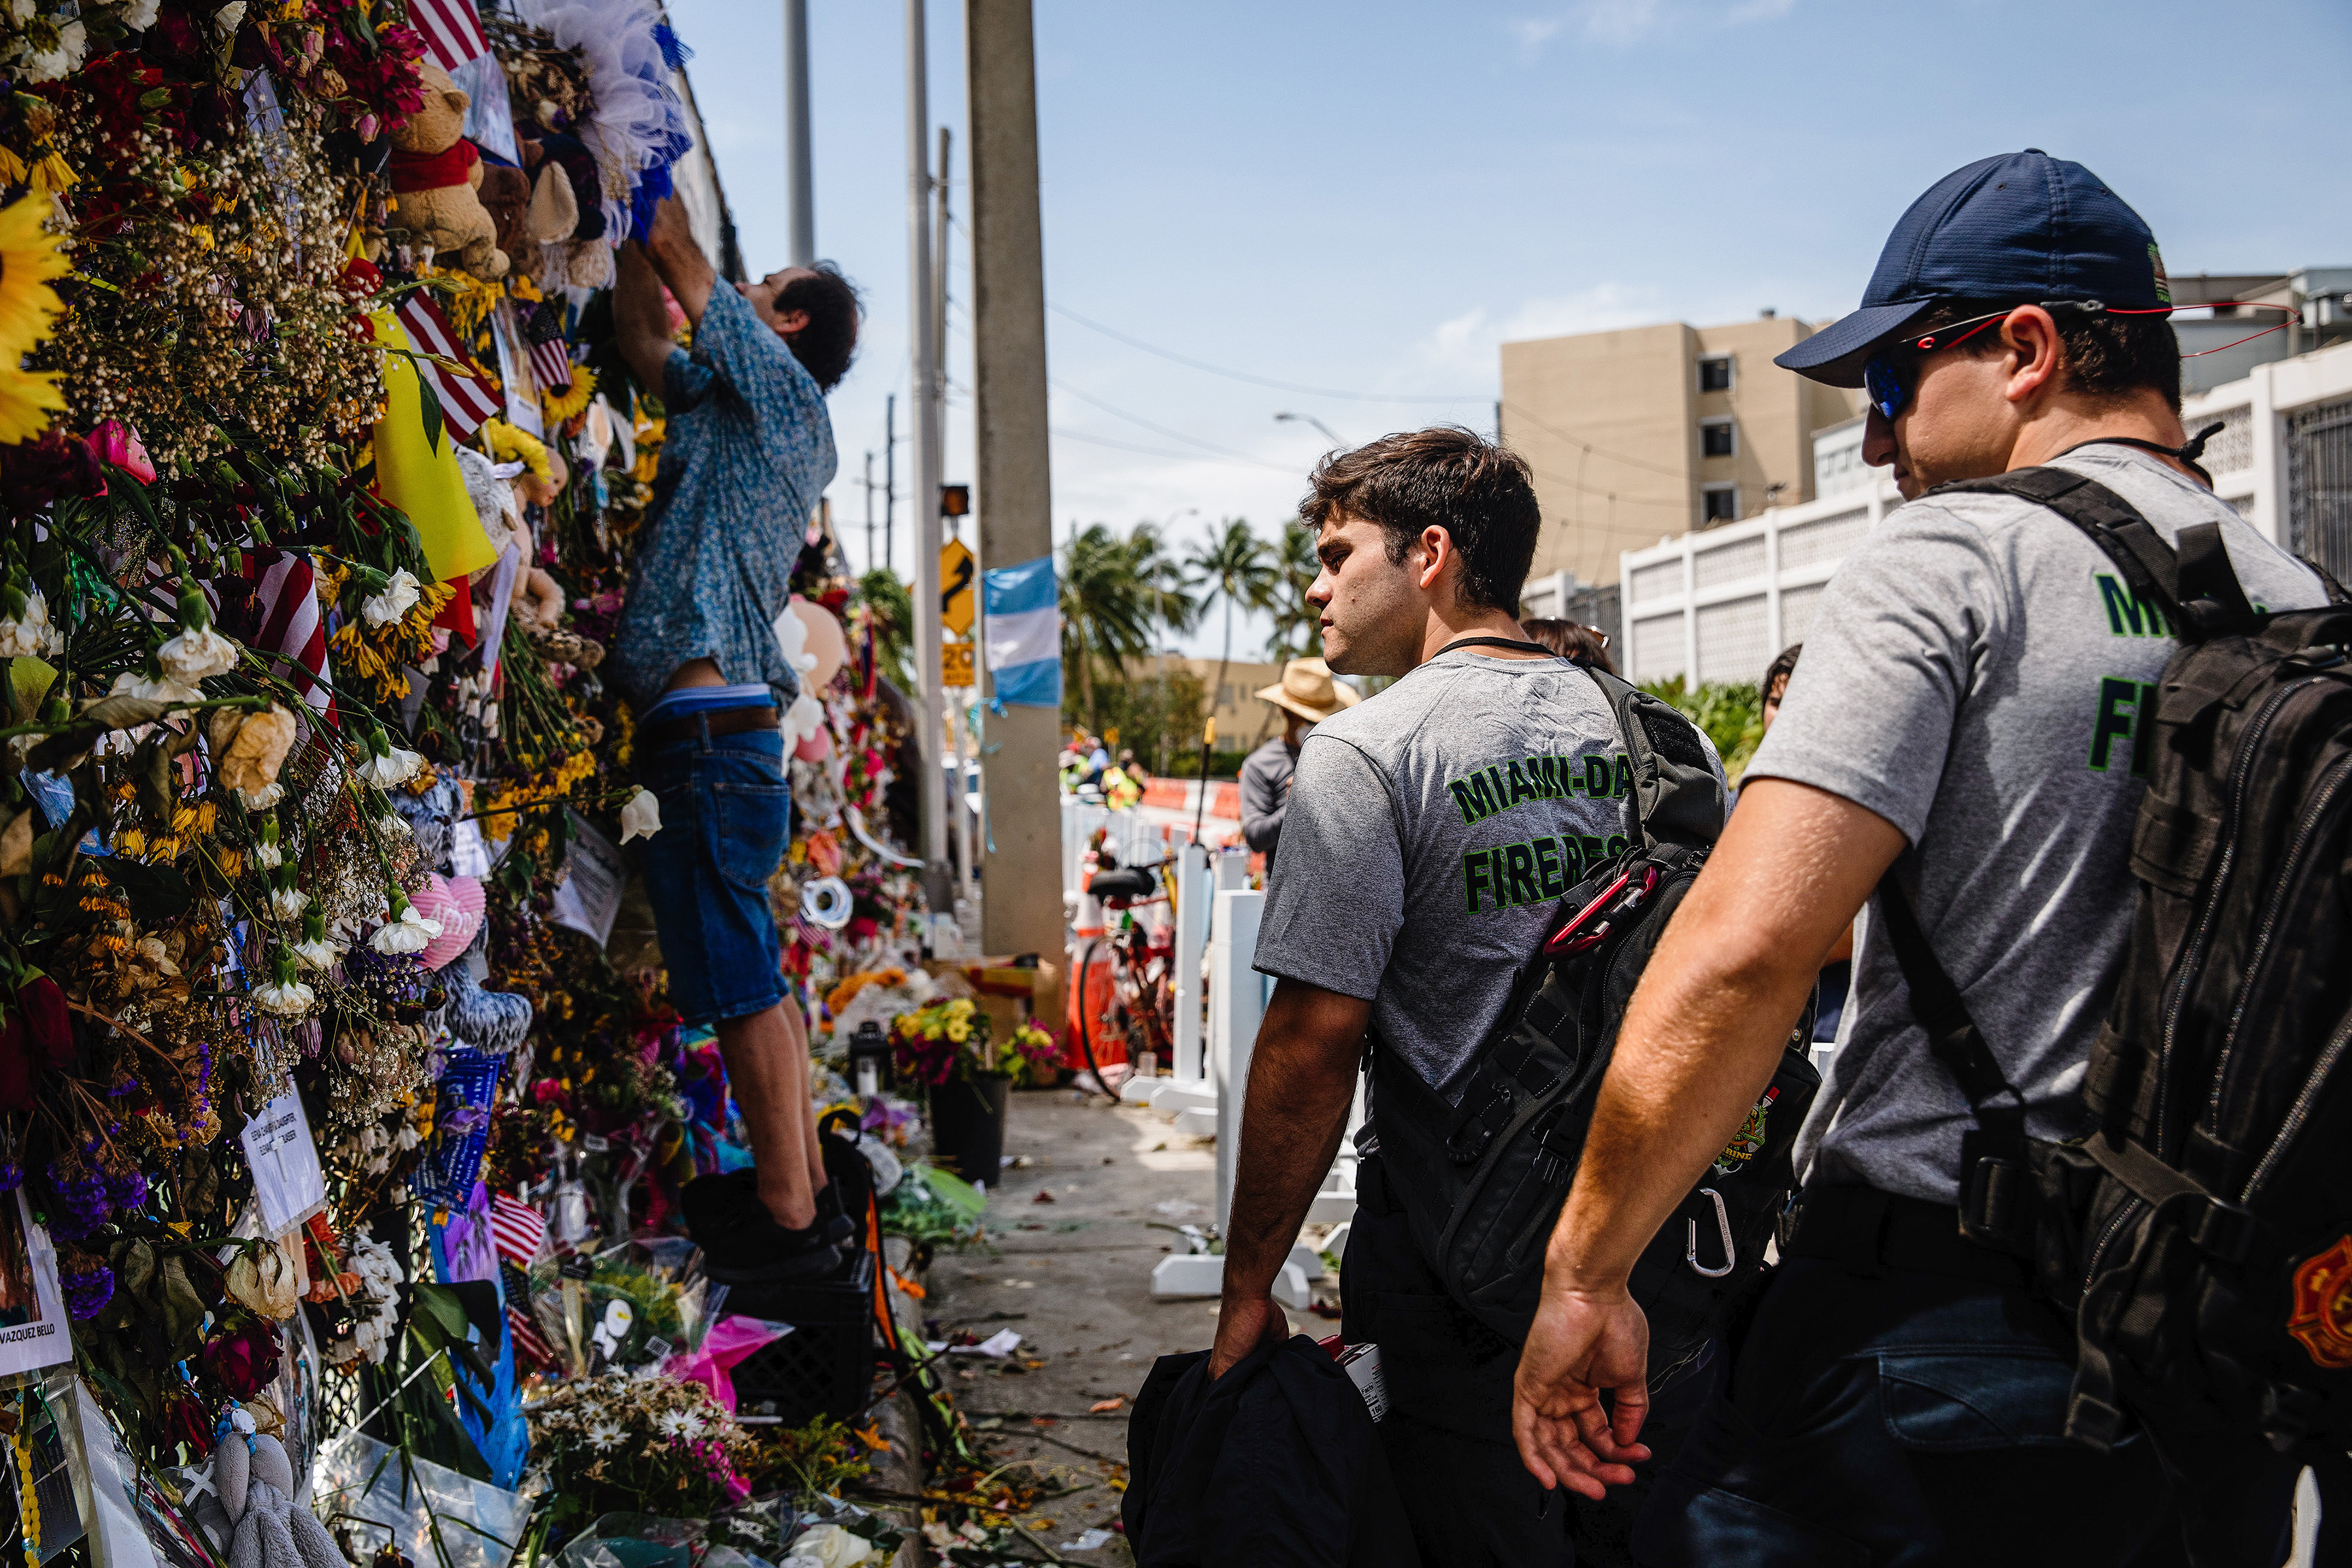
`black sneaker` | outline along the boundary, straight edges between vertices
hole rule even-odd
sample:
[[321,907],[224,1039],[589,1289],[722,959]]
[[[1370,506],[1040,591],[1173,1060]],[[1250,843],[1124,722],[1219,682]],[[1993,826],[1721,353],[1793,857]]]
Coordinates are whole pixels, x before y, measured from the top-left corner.
[[758,1196],[754,1173],[748,1170],[697,1178],[681,1191],[681,1205],[691,1237],[703,1253],[706,1273],[716,1282],[735,1285],[812,1280],[827,1277],[838,1268],[842,1256],[826,1233],[824,1222],[796,1229],[780,1225]]

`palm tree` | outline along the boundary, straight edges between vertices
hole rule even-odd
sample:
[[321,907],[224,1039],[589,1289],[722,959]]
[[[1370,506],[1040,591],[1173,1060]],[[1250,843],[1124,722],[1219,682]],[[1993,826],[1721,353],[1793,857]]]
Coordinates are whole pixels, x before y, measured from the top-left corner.
[[1222,598],[1224,605],[1223,639],[1216,683],[1208,696],[1213,714],[1223,688],[1230,658],[1233,614],[1237,605],[1245,611],[1272,608],[1278,576],[1265,542],[1254,532],[1244,518],[1223,519],[1222,532],[1213,533],[1205,546],[1185,561],[1193,588],[1200,592],[1202,611],[1212,599]]
[[1123,675],[1127,659],[1150,652],[1158,605],[1153,593],[1138,576],[1132,538],[1121,541],[1106,524],[1096,523],[1074,534],[1064,545],[1060,565],[1059,600],[1065,667],[1076,671],[1080,702],[1090,722],[1096,718],[1093,682],[1094,665],[1098,658]]
[[1316,531],[1294,520],[1286,524],[1275,563],[1277,584],[1273,613],[1274,634],[1269,645],[1269,656],[1277,663],[1311,655],[1319,641],[1319,612],[1306,597],[1320,571]]
[[1147,521],[1139,522],[1130,532],[1125,546],[1129,567],[1148,603],[1152,619],[1168,633],[1178,634],[1190,631],[1202,616],[1204,605],[1191,593],[1184,563],[1168,551],[1159,524]]

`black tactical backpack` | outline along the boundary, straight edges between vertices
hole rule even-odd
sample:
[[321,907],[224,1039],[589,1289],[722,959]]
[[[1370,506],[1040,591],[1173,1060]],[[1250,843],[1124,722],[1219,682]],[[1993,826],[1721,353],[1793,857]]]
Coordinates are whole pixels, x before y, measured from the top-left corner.
[[[1457,1108],[1432,1092],[1393,1052],[1373,1047],[1372,1132],[1416,1241],[1458,1302],[1516,1343],[1526,1336],[1539,1296],[1545,1249],[1576,1172],[1596,1097],[1630,998],[1664,929],[1706,858],[1725,819],[1725,795],[1697,730],[1672,706],[1602,671],[1588,670],[1614,710],[1633,771],[1625,848],[1563,897],[1544,947],[1521,972],[1497,1032],[1482,1045]],[[1653,1239],[1633,1272],[1632,1292],[1649,1316],[1654,1389],[1692,1365],[1733,1305],[1761,1282],[1765,1247],[1791,1192],[1790,1146],[1821,1081],[1808,1057],[1812,1011],[1809,1005],[1777,1072],[1739,1133]]]
[[2026,1138],[2018,1102],[1891,879],[1878,902],[1933,1050],[1958,1076],[1978,1116],[1963,1152],[1961,1228],[1970,1238],[2032,1260],[2039,1290],[2075,1320],[2078,1355],[2067,1433],[2104,1449],[2142,1425],[2190,1462],[2200,1439],[2261,1436],[2332,1468],[2352,1439],[2352,910],[2347,907],[2352,820],[2352,611],[2331,579],[2329,606],[2273,613],[2249,604],[2211,522],[2180,530],[2177,552],[2118,496],[2089,479],[2043,467],[1947,489],[2007,491],[2047,505],[2099,543],[2144,605],[2157,605],[2179,640],[2155,696],[2153,730],[2135,739],[2149,780],[2130,847],[2137,904],[2126,963],[2084,1084],[2090,1123],[2082,1136],[2057,1144]]

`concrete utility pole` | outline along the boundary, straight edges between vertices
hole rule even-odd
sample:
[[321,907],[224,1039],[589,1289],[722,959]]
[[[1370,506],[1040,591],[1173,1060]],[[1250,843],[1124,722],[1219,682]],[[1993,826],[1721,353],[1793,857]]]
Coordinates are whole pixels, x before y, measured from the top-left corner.
[[[971,234],[979,553],[983,569],[1018,564],[1053,552],[1034,39],[1030,0],[966,0]],[[1058,963],[1065,945],[1059,879],[1035,868],[1060,865],[1060,805],[1055,764],[1060,737],[1058,711],[1038,707],[1012,707],[988,723],[994,748],[983,760],[997,871],[982,902],[982,947],[990,954],[1035,953]]]
[[816,257],[814,232],[810,89],[806,0],[783,0],[784,103],[787,175],[788,179],[790,266],[803,268],[812,266]]
[[910,285],[911,392],[914,398],[912,490],[918,531],[913,596],[919,748],[925,774],[919,788],[927,895],[933,913],[952,913],[942,761],[941,616],[939,568],[940,542],[939,424],[936,416],[937,371],[930,239],[931,182],[927,163],[929,132],[925,0],[907,0],[908,174],[908,201]]

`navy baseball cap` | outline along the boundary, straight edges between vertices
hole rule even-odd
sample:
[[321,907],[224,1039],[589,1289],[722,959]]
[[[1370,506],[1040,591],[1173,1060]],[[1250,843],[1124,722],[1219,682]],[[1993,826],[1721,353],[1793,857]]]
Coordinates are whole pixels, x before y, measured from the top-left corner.
[[2162,310],[2173,303],[2154,235],[2137,214],[2084,166],[2032,149],[1973,163],[1944,177],[1911,205],[1890,235],[1859,308],[1776,358],[1776,364],[1827,384],[1859,388],[1871,351],[1945,299],[2017,303],[2093,300],[2118,309]]

